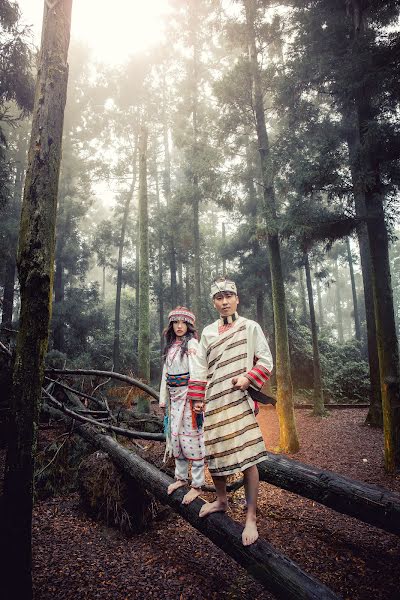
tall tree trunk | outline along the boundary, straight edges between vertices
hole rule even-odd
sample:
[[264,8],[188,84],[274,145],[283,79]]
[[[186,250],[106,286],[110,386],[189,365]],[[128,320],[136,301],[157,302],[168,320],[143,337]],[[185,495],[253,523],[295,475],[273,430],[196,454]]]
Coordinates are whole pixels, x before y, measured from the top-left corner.
[[135,326],[135,330],[133,342],[133,346],[134,354],[136,358],[136,370],[138,367],[138,345],[139,323],[139,260],[139,227],[137,226],[136,238],[135,251],[135,311],[134,316]]
[[16,260],[18,240],[18,225],[20,216],[24,169],[26,158],[27,141],[23,140],[19,140],[20,147],[16,157],[16,168],[14,184],[14,189],[12,205],[12,230],[10,233],[7,245],[7,250],[8,254],[6,260],[4,286],[2,319],[1,321],[2,329],[5,328],[4,335],[5,339],[9,341],[11,332],[6,330],[11,329],[12,323],[14,301],[15,283]]
[[[150,379],[150,334],[149,311],[149,241],[148,218],[147,175],[147,147],[148,131],[146,126],[142,125],[140,130],[139,147],[139,322],[138,345],[138,376],[147,383]],[[150,406],[147,398],[140,397],[138,403],[138,412],[149,412]]]
[[163,74],[163,130],[164,152],[164,194],[166,199],[168,216],[168,232],[167,236],[169,264],[170,268],[171,301],[172,307],[177,306],[177,278],[176,255],[176,251],[174,239],[175,227],[175,211],[172,205],[171,186],[171,165],[169,145],[169,133],[167,117],[166,102],[166,85],[165,74]]
[[303,325],[308,325],[309,321],[307,313],[306,298],[305,293],[305,289],[303,273],[302,269],[299,269],[298,273],[299,277],[299,291],[300,295],[301,315],[300,320]]
[[179,260],[178,263],[178,288],[177,301],[178,305],[182,305],[183,303],[183,265],[181,260]]
[[370,407],[366,419],[366,423],[374,427],[383,427],[383,418],[381,388],[375,317],[374,299],[372,285],[372,268],[367,226],[366,221],[365,189],[360,162],[360,139],[355,116],[350,117],[346,115],[348,133],[347,138],[356,214],[360,221],[357,227],[357,232],[360,254],[363,283],[367,336],[368,357],[370,377]]
[[122,221],[118,250],[117,275],[116,299],[115,306],[114,332],[113,355],[113,370],[119,371],[120,367],[120,322],[121,300],[122,285],[123,265],[123,254],[125,242],[126,229],[128,220],[131,203],[134,193],[136,183],[137,159],[137,149],[138,143],[136,139],[133,161],[133,170],[131,186],[127,193]]
[[299,448],[293,405],[293,392],[290,368],[290,364],[285,293],[278,235],[275,231],[277,215],[273,177],[273,169],[266,126],[260,75],[257,57],[255,27],[256,4],[255,0],[244,0],[246,14],[249,54],[249,63],[253,86],[253,103],[255,112],[257,133],[263,178],[264,200],[264,205],[268,234],[268,246],[271,275],[275,329],[276,356],[277,406],[280,430],[280,448],[286,452],[296,452]]
[[355,336],[358,341],[361,342],[361,331],[359,315],[358,307],[357,292],[355,282],[353,262],[351,251],[349,238],[347,236],[346,243],[347,255],[350,273],[351,286],[352,290],[353,308],[354,314],[355,332]]
[[318,305],[319,323],[320,327],[323,327],[324,325],[323,307],[322,302],[321,287],[319,278],[317,276],[316,281],[317,291]]
[[337,325],[338,336],[338,340],[341,344],[344,342],[343,327],[343,316],[341,303],[341,299],[339,279],[338,261],[336,257],[334,264],[334,274],[336,282],[335,283],[335,302]]
[[[160,366],[162,363],[163,348],[164,312],[164,294],[163,271],[163,237],[162,228],[160,227],[158,235],[158,295],[157,293],[158,300],[159,322],[160,353]],[[160,214],[161,207],[160,204],[160,195],[158,175],[158,168],[157,163],[155,160],[154,169],[154,175],[156,187],[156,203],[158,216]],[[161,220],[159,218],[157,223],[161,224]]]
[[197,159],[197,148],[199,135],[198,126],[198,115],[199,51],[198,34],[199,22],[195,0],[190,0],[189,5],[189,24],[192,52],[192,71],[190,75],[191,82],[192,110],[192,162],[191,166],[192,176],[191,180],[192,192],[193,226],[193,253],[194,275],[194,293],[193,306],[196,317],[197,325],[201,330],[202,322],[202,301],[201,278],[200,241],[199,211],[200,209],[200,197],[199,178],[198,173],[199,167]]
[[191,306],[191,300],[192,296],[191,291],[191,287],[190,266],[190,261],[188,257],[188,260],[186,264],[185,273],[185,304],[189,309]]
[[105,304],[105,300],[106,282],[106,268],[104,264],[102,267],[102,299],[103,305]]
[[[398,339],[395,325],[389,256],[389,244],[384,211],[384,192],[380,174],[379,155],[370,136],[371,124],[374,125],[375,118],[370,91],[366,81],[355,95],[362,164],[365,175],[364,182],[367,224],[371,256],[373,289],[382,398],[384,434],[385,466],[386,470],[391,473],[400,472],[400,384]],[[366,33],[366,27],[364,19],[364,5],[357,0],[351,0],[353,22],[354,50],[358,51],[359,44]],[[356,61],[360,58],[357,54]]]
[[314,403],[313,414],[319,416],[323,416],[325,413],[322,383],[321,369],[319,351],[317,327],[314,304],[310,267],[308,254],[304,253],[304,263],[308,296],[309,309],[311,329],[312,334],[313,354],[314,389]]
[[[226,239],[226,227],[224,221],[222,224],[222,237],[223,251],[225,251]],[[226,260],[225,255],[222,259],[222,275],[226,276]]]
[[32,598],[31,555],[31,540],[34,464],[40,400],[44,371],[44,358],[47,348],[52,295],[57,199],[61,152],[63,121],[67,89],[68,73],[67,58],[70,34],[71,0],[60,0],[50,8],[45,2],[42,35],[28,163],[21,217],[18,258],[17,262],[21,292],[21,310],[13,378],[12,415],[5,471],[0,542],[3,546],[2,558],[4,570],[2,593],[5,598],[20,598],[26,600]]

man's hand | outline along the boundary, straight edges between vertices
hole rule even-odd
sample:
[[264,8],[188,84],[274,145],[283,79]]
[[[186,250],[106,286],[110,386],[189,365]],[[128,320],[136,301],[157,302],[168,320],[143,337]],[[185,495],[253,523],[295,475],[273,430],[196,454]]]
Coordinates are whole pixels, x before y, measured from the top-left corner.
[[195,400],[194,402],[193,400],[193,410],[196,414],[200,414],[203,412],[204,408],[204,402],[199,400]]
[[250,380],[246,377],[241,375],[236,377],[232,378],[232,383],[235,388],[245,392],[250,385]]

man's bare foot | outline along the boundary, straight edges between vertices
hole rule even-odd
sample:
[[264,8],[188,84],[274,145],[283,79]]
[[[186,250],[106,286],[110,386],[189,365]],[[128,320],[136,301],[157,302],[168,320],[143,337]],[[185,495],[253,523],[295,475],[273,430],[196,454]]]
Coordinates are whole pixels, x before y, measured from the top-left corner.
[[202,507],[199,513],[199,517],[204,517],[210,514],[217,512],[226,512],[228,505],[227,501],[221,501],[217,499],[216,501],[209,503],[205,503]]
[[244,546],[248,546],[252,544],[257,540],[259,536],[255,520],[246,520],[245,528],[242,533],[242,542]]
[[167,491],[168,495],[172,494],[174,491],[186,485],[186,481],[180,480],[178,480],[173,483],[169,485]]
[[191,489],[185,495],[182,501],[182,504],[188,505],[189,504],[199,496],[201,492],[201,488],[195,488],[191,487]]

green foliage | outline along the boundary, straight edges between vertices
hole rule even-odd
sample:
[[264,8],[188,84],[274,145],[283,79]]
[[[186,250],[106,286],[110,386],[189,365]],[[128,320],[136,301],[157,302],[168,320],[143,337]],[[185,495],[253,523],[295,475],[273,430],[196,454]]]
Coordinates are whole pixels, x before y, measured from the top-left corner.
[[[320,357],[323,380],[323,390],[325,399],[334,402],[359,402],[368,403],[370,386],[368,364],[361,356],[360,345],[355,341],[351,341],[341,344],[332,340],[322,333],[319,340]],[[292,378],[295,388],[303,390],[312,389],[313,383],[313,365],[311,332],[309,327],[300,324],[292,316],[289,320],[289,334]]]
[[[68,364],[75,362],[83,367],[104,365],[105,357],[110,356],[110,350],[109,341],[111,337],[110,322],[100,302],[98,284],[82,284],[82,287],[70,287],[66,292],[63,304],[54,306],[53,321],[53,327],[59,322],[65,323],[65,353],[68,357]],[[50,355],[56,357],[54,349]],[[64,356],[60,352],[57,357]]]

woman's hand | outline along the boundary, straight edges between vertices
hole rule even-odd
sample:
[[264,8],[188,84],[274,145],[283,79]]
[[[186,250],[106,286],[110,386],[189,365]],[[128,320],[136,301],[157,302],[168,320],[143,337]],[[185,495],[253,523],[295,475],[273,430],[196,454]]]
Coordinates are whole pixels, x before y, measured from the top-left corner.
[[194,401],[193,402],[193,410],[196,414],[200,414],[203,412],[204,408],[204,403],[205,402],[196,400]]

